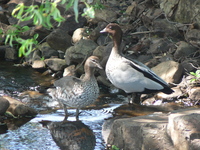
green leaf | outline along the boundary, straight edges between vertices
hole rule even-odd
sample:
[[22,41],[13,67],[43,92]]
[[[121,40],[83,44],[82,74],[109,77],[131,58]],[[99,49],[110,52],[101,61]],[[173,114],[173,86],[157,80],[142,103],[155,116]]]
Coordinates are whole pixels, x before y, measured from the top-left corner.
[[192,72],[190,72],[191,75],[196,76],[196,73]]
[[78,0],[74,0],[74,6],[73,6],[75,17],[76,22],[78,23]]
[[190,82],[195,82],[197,80],[195,79],[191,79]]

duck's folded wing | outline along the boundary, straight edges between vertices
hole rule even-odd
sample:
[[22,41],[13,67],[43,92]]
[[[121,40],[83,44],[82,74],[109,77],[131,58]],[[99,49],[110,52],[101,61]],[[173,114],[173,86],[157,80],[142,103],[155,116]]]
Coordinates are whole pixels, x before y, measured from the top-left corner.
[[164,86],[164,87],[167,86],[169,85],[162,79],[158,76],[149,68],[140,62],[136,60],[130,59],[132,60],[128,59],[125,59],[126,63],[136,70],[142,73],[143,73],[144,76]]
[[64,88],[68,87],[72,87],[76,84],[74,83],[80,83],[81,81],[82,80],[78,78],[73,76],[68,76],[64,77],[54,82],[54,86]]

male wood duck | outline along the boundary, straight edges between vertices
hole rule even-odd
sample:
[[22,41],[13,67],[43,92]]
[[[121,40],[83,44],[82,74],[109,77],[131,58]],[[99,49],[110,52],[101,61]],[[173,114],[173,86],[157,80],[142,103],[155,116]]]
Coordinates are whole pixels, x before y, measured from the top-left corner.
[[79,78],[72,76],[67,76],[60,79],[54,82],[54,86],[57,88],[49,90],[51,96],[59,101],[59,103],[63,106],[65,113],[65,117],[64,121],[68,116],[67,107],[71,107],[76,108],[76,118],[78,121],[79,109],[89,105],[93,103],[97,98],[99,93],[99,88],[96,79],[94,75],[95,68],[97,68],[102,69],[102,68],[99,62],[99,58],[95,56],[90,56],[86,61],[84,67],[85,74],[83,78]]
[[113,42],[113,46],[110,55],[106,64],[106,68],[105,70],[107,77],[113,85],[120,89],[124,90],[126,93],[131,94],[133,95],[132,100],[136,103],[140,104],[140,94],[145,94],[152,93],[160,91],[167,94],[170,94],[175,91],[173,91],[166,82],[156,75],[153,71],[143,64],[133,59],[128,58],[124,56],[122,56],[122,53],[120,49],[120,45],[122,41],[122,37],[123,33],[119,25],[114,23],[110,23],[99,33],[108,33],[111,35]]

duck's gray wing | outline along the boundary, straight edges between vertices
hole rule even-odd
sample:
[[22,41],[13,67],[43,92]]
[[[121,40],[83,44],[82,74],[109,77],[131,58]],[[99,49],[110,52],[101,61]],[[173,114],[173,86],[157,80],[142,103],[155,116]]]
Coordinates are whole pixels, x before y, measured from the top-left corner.
[[81,83],[82,81],[82,80],[76,77],[72,76],[65,76],[67,77],[60,78],[60,79],[55,81],[54,84],[55,87],[62,87],[60,88],[72,87],[76,84],[74,83]]
[[173,91],[165,81],[155,74],[152,70],[142,63],[136,60],[128,58],[125,58],[125,62],[130,66],[136,70],[140,72],[146,77],[160,84],[164,87],[164,91],[162,92],[169,94],[173,92]]

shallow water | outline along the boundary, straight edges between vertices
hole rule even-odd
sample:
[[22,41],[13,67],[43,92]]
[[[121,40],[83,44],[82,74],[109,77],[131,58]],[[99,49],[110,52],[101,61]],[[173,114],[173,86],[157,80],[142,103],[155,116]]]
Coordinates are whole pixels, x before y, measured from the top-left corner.
[[[53,150],[58,150],[60,149],[56,144],[52,137],[51,133],[48,127],[44,127],[41,123],[42,121],[57,122],[62,122],[64,115],[64,110],[58,110],[50,113],[39,114],[34,118],[29,121],[25,121],[22,123],[17,123],[17,125],[12,121],[8,123],[6,129],[9,129],[4,133],[0,134],[0,149],[11,150],[26,150],[31,149],[40,150],[44,150],[48,149]],[[12,62],[0,62],[0,95],[8,95],[17,99],[22,100],[21,97],[18,96],[21,92],[29,90],[33,91],[37,91],[43,87],[39,84],[45,80],[45,77],[36,71],[31,68],[27,67],[15,67]],[[95,106],[91,109],[81,110],[81,115],[80,113],[79,120],[85,125],[89,127],[93,132],[95,136],[96,142],[95,150],[105,149],[105,145],[101,134],[102,124],[106,118],[112,117],[112,113],[105,113],[105,109],[107,112],[121,105],[119,104],[106,105],[104,109],[103,103],[102,106],[97,108]],[[69,109],[69,116],[68,120],[75,122],[75,109]],[[107,98],[107,100],[105,96],[105,101],[109,100],[109,101],[113,98]],[[0,128],[4,128],[4,125],[0,125]],[[42,108],[38,108],[39,111]]]

